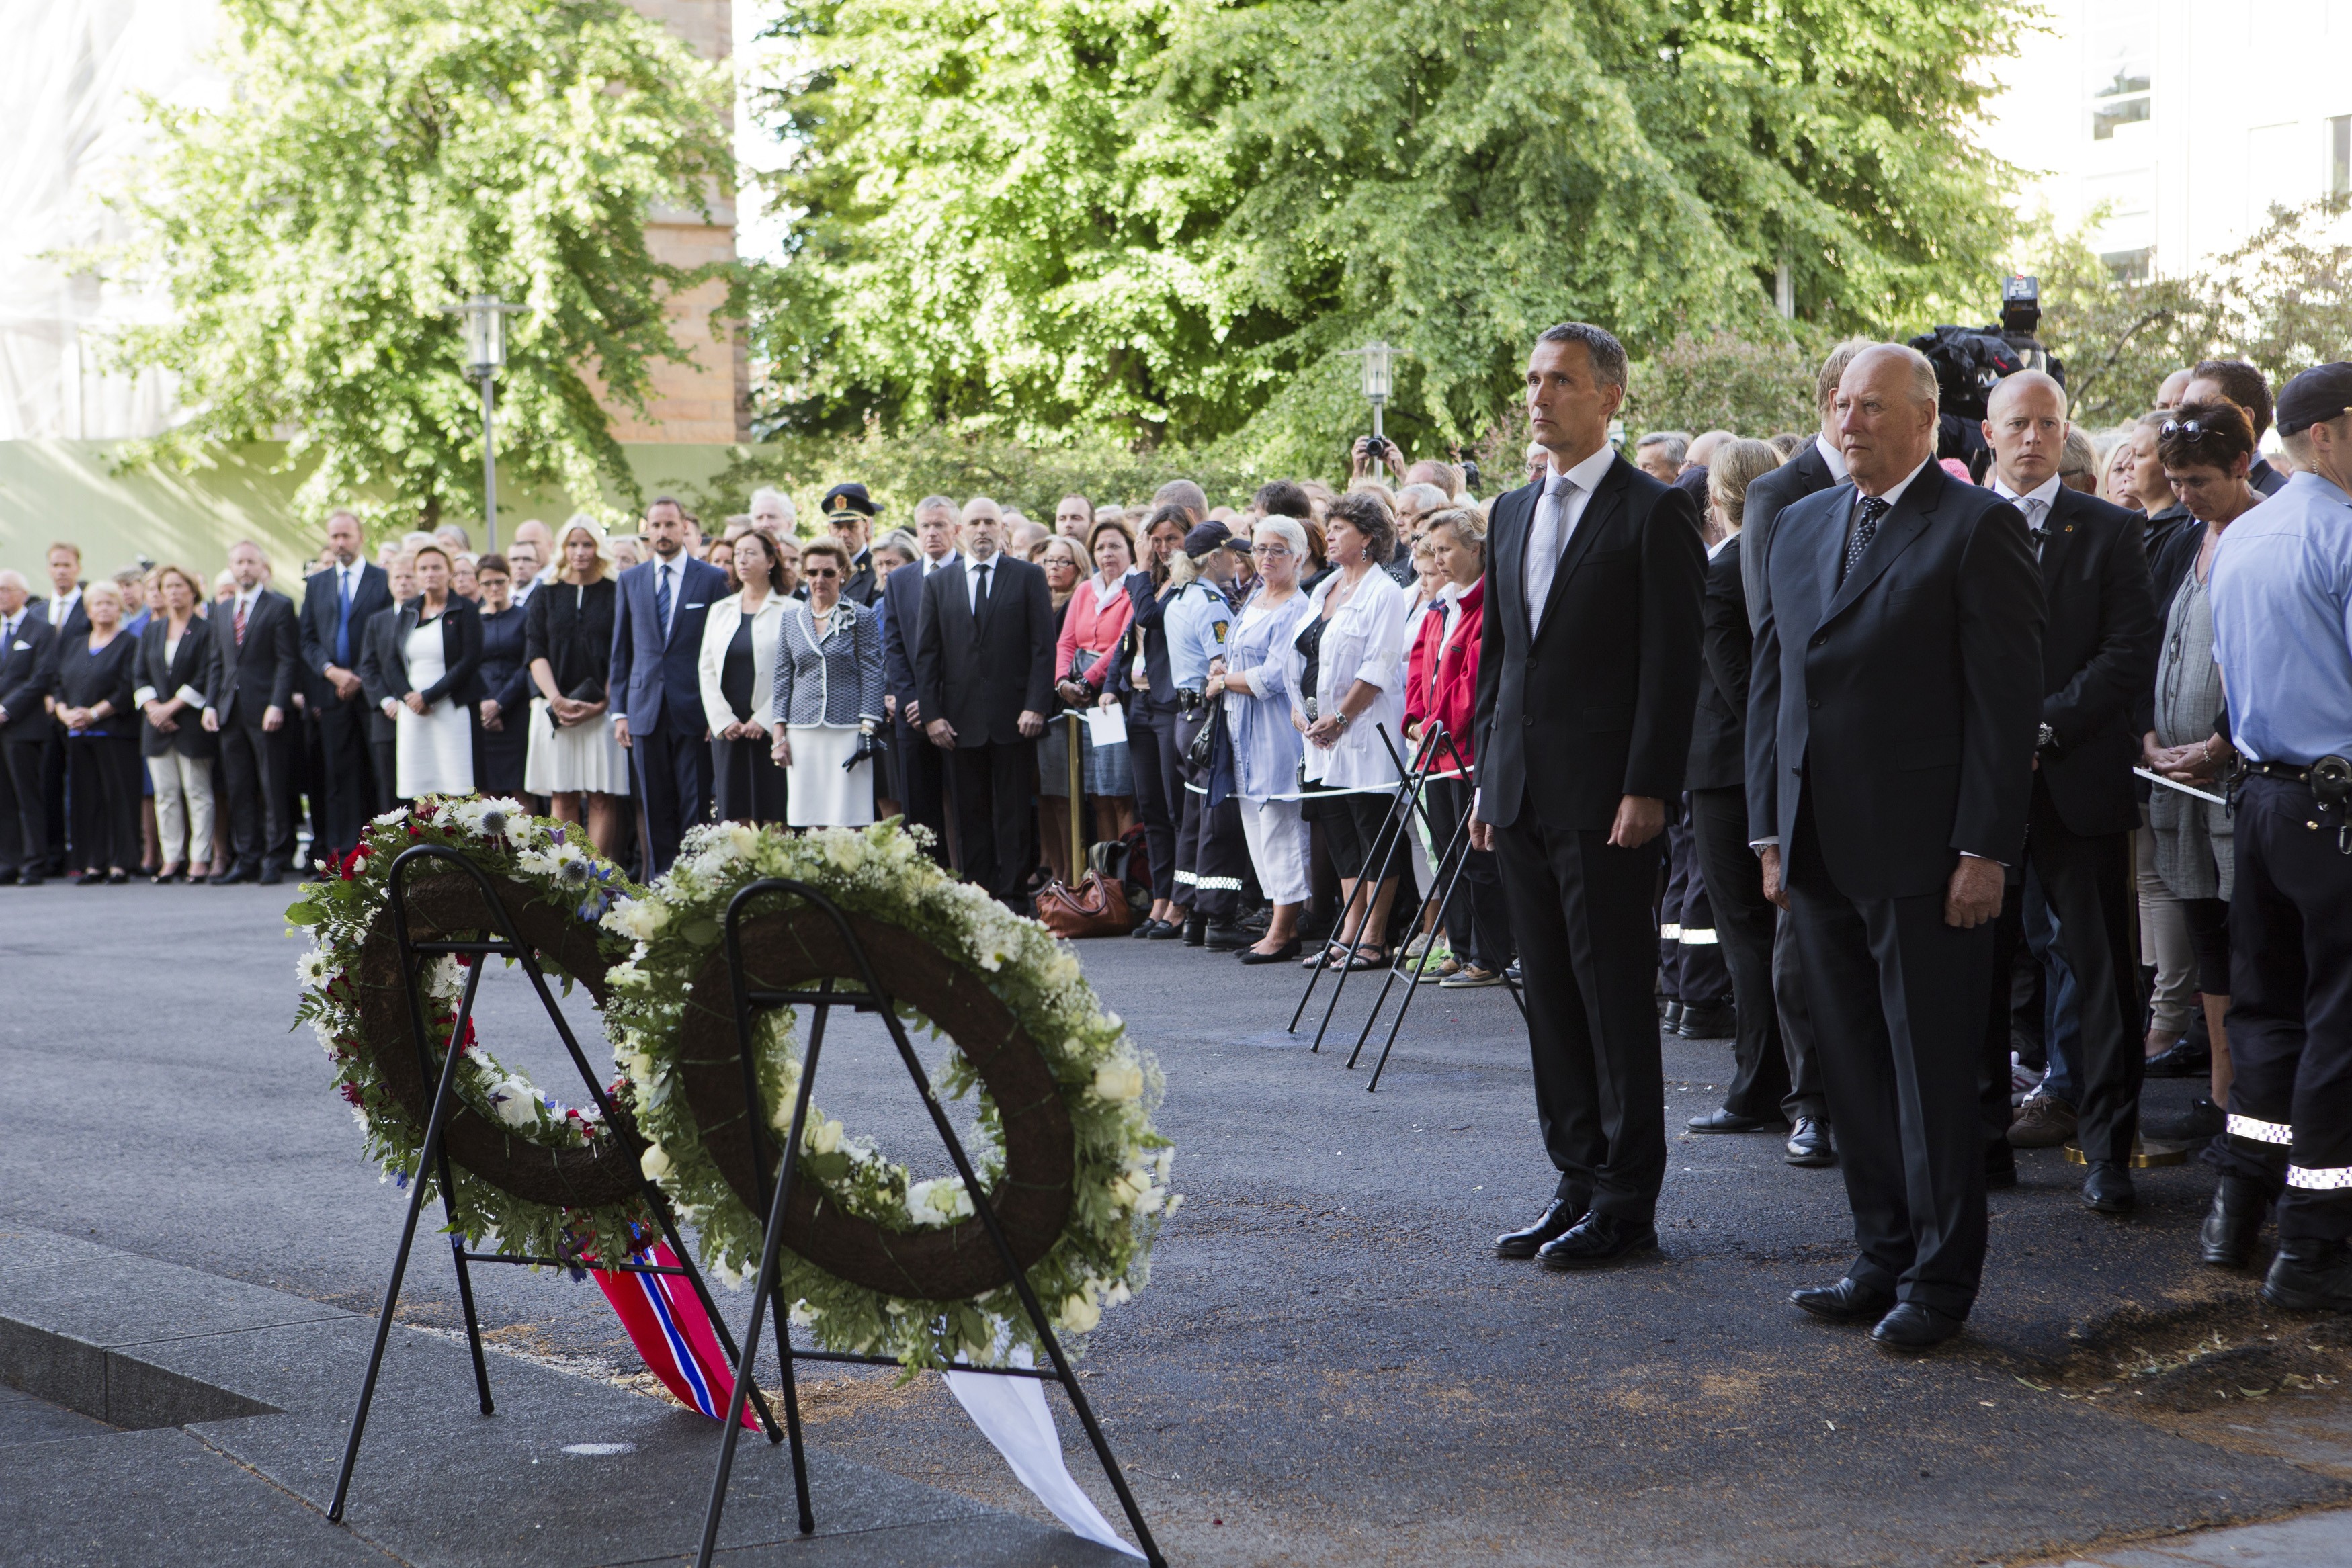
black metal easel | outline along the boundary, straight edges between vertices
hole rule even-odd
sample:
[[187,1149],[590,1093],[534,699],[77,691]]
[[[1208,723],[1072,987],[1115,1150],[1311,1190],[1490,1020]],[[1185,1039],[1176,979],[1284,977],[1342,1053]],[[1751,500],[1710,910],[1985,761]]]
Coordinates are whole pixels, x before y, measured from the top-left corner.
[[[740,1391],[751,1388],[752,1361],[775,1285],[783,1224],[801,1149],[827,1019],[834,1007],[872,1013],[882,1019],[1051,1362],[1053,1370],[956,1365],[954,1371],[1055,1381],[1065,1389],[1151,1568],[1166,1566],[1079,1383],[1002,1229],[997,1215],[861,943],[839,907],[819,889],[795,879],[768,878],[746,885],[732,897],[726,915],[724,936],[756,1185],[768,1186],[766,1139],[759,1130],[771,1124],[761,1104],[755,1061],[755,1014],[780,1007],[808,1007],[814,1011],[783,1155],[765,1216],[763,1249],[745,1337],[736,1357],[726,1428],[696,1566],[709,1568],[740,1433]],[[819,911],[831,924],[857,971],[861,991],[835,991],[830,977],[815,990],[751,988],[742,959],[741,930],[751,902],[769,894],[795,898]],[[813,1534],[814,1524],[793,1369],[795,1360],[895,1366],[900,1364],[887,1356],[796,1349],[791,1343],[786,1312],[776,1313],[775,1338],[795,1482],[799,1531]]]
[[[573,1258],[520,1257],[470,1250],[456,1226],[451,1169],[442,1136],[455,1102],[455,1074],[486,957],[501,956],[521,964],[609,1128],[618,1129],[615,1108],[590,1066],[536,959],[488,873],[457,850],[441,844],[416,844],[400,852],[388,873],[388,901],[421,1080],[438,1082],[415,1168],[410,1175],[407,1210],[331,1509],[330,1521],[341,1521],[365,1424],[374,1395],[423,1205],[427,1166],[437,1174],[482,1415],[495,1413],[467,1266],[469,1262],[594,1268],[619,1272],[678,1275],[688,1281],[729,1357],[740,1361],[728,1328],[677,1231],[674,1214],[657,1188],[639,1173],[638,1188],[679,1264],[676,1266]],[[408,925],[404,877],[429,860],[451,862],[471,874],[483,896],[487,916],[483,937],[414,942]],[[437,1073],[431,1063],[431,1034],[419,992],[425,960],[444,955],[472,956],[443,1063]],[[782,1439],[772,1413],[755,1387],[751,1395],[772,1443]],[[730,1400],[730,1419],[740,1418],[740,1405]]]

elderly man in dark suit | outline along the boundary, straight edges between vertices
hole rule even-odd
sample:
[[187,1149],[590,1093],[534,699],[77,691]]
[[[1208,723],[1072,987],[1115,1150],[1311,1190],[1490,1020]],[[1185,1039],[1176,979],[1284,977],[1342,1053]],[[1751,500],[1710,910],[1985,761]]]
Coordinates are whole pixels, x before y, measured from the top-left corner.
[[1654,1208],[1666,1162],[1660,1035],[1652,996],[1658,939],[1653,907],[1667,803],[1682,795],[1700,675],[1704,554],[1692,500],[1629,464],[1608,445],[1607,429],[1625,393],[1626,357],[1616,339],[1600,329],[1574,322],[1547,329],[1532,350],[1525,384],[1534,438],[1549,454],[1545,478],[1494,503],[1475,706],[1479,787],[1473,823],[1474,847],[1497,850],[1510,925],[1520,949],[1539,1121],[1558,1185],[1534,1224],[1496,1239],[1496,1253],[1564,1269],[1596,1267],[1655,1249]]
[[[1995,455],[1992,491],[2021,512],[2037,557],[2045,604],[2042,701],[2025,858],[2058,924],[2057,946],[2075,978],[2080,1010],[2079,1061],[2070,1062],[2087,1172],[2083,1200],[2101,1213],[2127,1213],[2136,1199],[2129,1171],[2144,1067],[2138,967],[2133,936],[2131,833],[2140,822],[2131,768],[2139,752],[2134,711],[2154,686],[2160,634],[2137,516],[2063,486],[2058,468],[2069,429],[2065,392],[2052,376],[2028,370],[2001,380],[1990,392],[1983,432]],[[1989,1018],[1982,1090],[1990,1172],[2014,1166],[2010,1144],[2010,1010],[2007,987],[1996,984]],[[2008,976],[2023,936],[2023,878],[2011,878],[1996,929],[1994,975]]]
[[1034,810],[1035,744],[1050,706],[1055,628],[1044,572],[1034,565],[1004,555],[1002,513],[994,502],[981,497],[966,504],[962,530],[963,560],[924,580],[916,667],[920,719],[929,743],[945,754],[963,875],[1017,910],[1021,883],[1034,863],[1030,827]]
[[2005,871],[2022,855],[2042,685],[2042,590],[2021,516],[1991,492],[1953,479],[1937,465],[1937,393],[1933,366],[1909,348],[1881,344],[1854,356],[1841,382],[1835,409],[1848,482],[1786,507],[1774,528],[1754,655],[1748,736],[1750,828],[1768,894],[1792,912],[1860,1252],[1835,1285],[1794,1292],[1795,1304],[1832,1321],[1874,1321],[1874,1339],[1891,1349],[1926,1349],[1959,1333],[1978,1291],[1987,1239],[1986,1177],[1978,1107],[1979,1071]]
[[686,549],[693,530],[677,501],[663,496],[649,504],[642,528],[652,557],[619,579],[608,691],[616,737],[630,751],[645,874],[649,878],[668,869],[686,831],[708,817],[712,787],[712,767],[698,666],[701,640],[709,605],[729,594],[723,570],[693,559]]
[[56,747],[55,724],[46,704],[55,688],[57,636],[37,608],[29,603],[26,580],[14,570],[0,570],[0,884],[39,885],[46,878],[49,850],[44,770],[47,753]]
[[919,501],[913,513],[918,558],[885,579],[884,665],[886,700],[893,712],[893,743],[890,758],[899,800],[908,823],[928,828],[932,834],[931,855],[942,865],[949,862],[941,753],[925,739],[916,668],[925,607],[925,584],[932,575],[956,567],[957,508],[949,497],[935,495]]
[[293,850],[293,789],[286,721],[299,670],[299,635],[292,600],[265,585],[268,564],[259,547],[247,540],[231,548],[228,565],[237,589],[232,599],[215,604],[210,617],[220,673],[203,687],[215,700],[201,716],[205,728],[219,732],[224,802],[230,828],[231,861],[210,878],[215,885],[256,881],[267,885],[280,883]]
[[327,539],[334,562],[307,579],[299,622],[299,645],[310,707],[318,724],[323,777],[325,843],[313,849],[317,859],[348,854],[356,846],[376,796],[369,745],[369,706],[358,672],[369,619],[393,603],[387,573],[362,558],[363,539],[359,519],[348,510],[337,509],[327,517]]

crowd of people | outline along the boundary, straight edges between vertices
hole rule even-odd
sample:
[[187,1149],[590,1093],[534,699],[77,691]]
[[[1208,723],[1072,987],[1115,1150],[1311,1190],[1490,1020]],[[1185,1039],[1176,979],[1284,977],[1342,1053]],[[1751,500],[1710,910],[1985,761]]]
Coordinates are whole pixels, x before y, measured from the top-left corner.
[[426,794],[525,796],[642,877],[659,874],[696,821],[921,825],[940,862],[1019,911],[1092,873],[1131,893],[1133,935],[1271,964],[1407,972],[1448,988],[1520,988],[1554,1196],[1498,1252],[1580,1269],[1648,1251],[1665,1159],[1660,1030],[1734,1042],[1729,1092],[1691,1131],[1783,1135],[1790,1164],[1844,1167],[1861,1253],[1844,1279],[1798,1303],[1914,1348],[1958,1333],[1981,1275],[1986,1187],[2015,1181],[2015,1148],[2076,1145],[2092,1208],[2128,1214],[2146,1075],[2205,1073],[2211,1094],[2164,1135],[2203,1143],[2221,1174],[2204,1256],[2242,1267],[2275,1208],[2274,1301],[2352,1307],[2352,365],[2318,366],[2273,392],[2253,366],[2218,360],[2181,370],[2146,416],[2105,433],[2074,427],[2061,382],[2029,369],[1991,388],[1978,464],[1940,457],[1936,370],[1911,348],[1849,340],[1820,368],[1817,432],[1654,432],[1612,445],[1627,364],[1608,332],[1571,323],[1544,332],[1528,361],[1527,484],[1480,500],[1469,466],[1359,439],[1345,484],[1279,479],[1221,504],[1181,477],[1139,503],[1063,497],[1048,525],[987,497],[925,497],[898,528],[861,483],[835,485],[806,538],[790,497],[769,487],[714,525],[658,497],[625,538],[583,513],[478,554],[460,526],[366,542],[357,517],[335,511],[295,601],[258,545],[236,544],[219,577],[148,562],[92,581],[69,541],[47,550],[45,592],[0,570],[0,882],[224,883],[330,874],[374,815]]

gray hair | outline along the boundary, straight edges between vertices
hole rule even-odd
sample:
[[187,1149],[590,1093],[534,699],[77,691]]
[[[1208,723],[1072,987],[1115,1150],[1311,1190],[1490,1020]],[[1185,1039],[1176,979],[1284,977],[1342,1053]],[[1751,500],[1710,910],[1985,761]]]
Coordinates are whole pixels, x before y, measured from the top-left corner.
[[1626,352],[1618,340],[1604,329],[1580,322],[1564,322],[1546,329],[1538,335],[1538,343],[1578,342],[1586,348],[1592,374],[1597,382],[1622,389],[1627,385],[1628,364]]
[[461,550],[470,549],[470,536],[462,526],[453,523],[444,523],[436,528],[433,538],[446,545],[453,545]]
[[894,528],[873,545],[872,549],[888,549],[899,551],[910,561],[918,558],[920,550],[916,538],[908,529]]
[[1271,534],[1287,548],[1303,570],[1310,564],[1311,559],[1307,537],[1304,528],[1297,519],[1279,514],[1269,514],[1257,521],[1252,528],[1250,537],[1253,542],[1261,535]]
[[746,505],[755,514],[764,498],[778,503],[785,525],[796,527],[797,517],[795,505],[788,495],[772,486],[761,486],[752,492]]
[[1634,444],[1637,452],[1658,446],[1665,448],[1668,461],[1679,467],[1687,456],[1692,438],[1687,433],[1676,431],[1655,431],[1643,434]]
[[919,522],[926,514],[943,511],[951,521],[959,517],[959,509],[955,501],[943,495],[934,494],[926,497],[917,504],[912,514],[914,519]]
[[1427,483],[1417,483],[1404,486],[1394,498],[1400,507],[1410,506],[1417,515],[1424,517],[1433,510],[1446,507],[1452,504],[1452,497],[1437,485]]
[[1202,486],[1192,480],[1180,478],[1170,481],[1160,486],[1154,495],[1152,506],[1174,505],[1184,507],[1196,517],[1205,518],[1209,507],[1205,493]]

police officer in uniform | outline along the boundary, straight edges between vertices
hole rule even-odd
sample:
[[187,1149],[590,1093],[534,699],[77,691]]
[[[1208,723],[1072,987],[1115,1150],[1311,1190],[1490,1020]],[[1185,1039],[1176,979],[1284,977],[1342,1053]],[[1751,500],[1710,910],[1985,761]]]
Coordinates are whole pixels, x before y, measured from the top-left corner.
[[1213,767],[1195,764],[1191,758],[1194,739],[1219,711],[1203,697],[1213,662],[1222,658],[1235,613],[1228,595],[1235,571],[1226,525],[1211,520],[1192,528],[1182,544],[1198,574],[1172,598],[1164,614],[1171,679],[1178,693],[1177,742],[1183,791],[1179,818],[1175,862],[1176,900],[1191,911],[1182,934],[1186,944],[1230,953],[1249,945],[1255,938],[1236,921],[1248,859],[1237,801],[1228,795],[1212,800]]
[[2220,543],[2211,576],[2215,648],[2226,691],[2231,743],[2246,762],[2236,801],[2236,877],[2230,914],[2232,989],[2227,1027],[2234,1071],[2225,1134],[2211,1151],[2222,1176],[2203,1234],[2208,1260],[2242,1265],[2266,1208],[2275,1200],[2280,1243],[2262,1294],[2283,1309],[2352,1311],[2352,363],[2339,361],[2302,372],[2278,396],[2276,423],[2297,470],[2281,491],[2237,520]]

